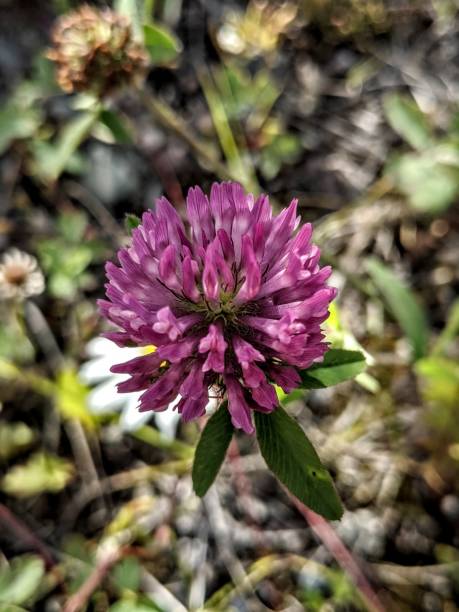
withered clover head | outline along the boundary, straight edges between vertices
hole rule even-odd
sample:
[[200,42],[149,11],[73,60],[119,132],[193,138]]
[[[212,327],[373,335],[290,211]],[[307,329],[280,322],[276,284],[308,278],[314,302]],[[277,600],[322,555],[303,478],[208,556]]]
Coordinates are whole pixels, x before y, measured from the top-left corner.
[[87,91],[103,96],[127,85],[132,85],[142,80],[148,65],[148,56],[143,46],[136,41],[128,18],[107,8],[100,9],[86,5],[59,18],[56,23],[52,32],[52,47],[46,56],[57,64],[57,81],[60,87],[68,93]]

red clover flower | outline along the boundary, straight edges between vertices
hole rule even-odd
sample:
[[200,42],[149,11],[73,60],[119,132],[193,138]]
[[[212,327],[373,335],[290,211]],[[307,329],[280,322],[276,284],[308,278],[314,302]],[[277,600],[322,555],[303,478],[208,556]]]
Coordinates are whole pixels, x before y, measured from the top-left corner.
[[121,346],[155,345],[158,350],[113,367],[112,372],[129,374],[130,379],[118,385],[119,392],[141,391],[139,411],[163,411],[180,394],[177,408],[184,420],[189,421],[204,414],[211,388],[226,396],[233,426],[253,434],[252,410],[270,413],[278,407],[275,384],[288,393],[301,384],[298,372],[321,360],[328,347],[320,327],[328,315],[328,305],[335,295],[335,289],[326,285],[332,268],[319,266],[320,249],[311,242],[312,226],[308,223],[300,226],[296,200],[275,217],[266,194],[255,198],[236,183],[213,184],[209,198],[197,187],[190,189],[187,198],[188,229],[165,197],[157,200],[155,212],[144,212],[141,224],[132,232],[132,245],[118,252],[119,266],[107,262],[106,299],[99,302],[102,314],[120,329],[106,336]]

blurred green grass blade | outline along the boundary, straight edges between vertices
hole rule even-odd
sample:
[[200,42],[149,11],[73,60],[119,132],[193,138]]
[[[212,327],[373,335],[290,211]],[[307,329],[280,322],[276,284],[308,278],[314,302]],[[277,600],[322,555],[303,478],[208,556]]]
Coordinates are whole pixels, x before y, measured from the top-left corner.
[[386,96],[383,102],[383,106],[386,117],[389,123],[394,130],[415,149],[424,149],[432,144],[432,137],[431,128],[424,113],[419,108],[414,100],[406,96],[395,93]]
[[196,494],[202,498],[214,481],[223,462],[234,432],[230,414],[225,401],[210,418],[207,422],[203,430],[196,449],[192,472],[193,486]]
[[448,346],[459,334],[459,298],[454,301],[449,310],[447,321],[445,326],[437,340],[432,351],[432,355],[438,355],[445,351]]
[[81,111],[77,116],[64,126],[59,134],[55,143],[43,142],[36,142],[34,146],[35,160],[35,168],[38,175],[44,180],[53,182],[58,179],[69,163],[72,157],[91,131],[99,116],[99,108]]
[[156,429],[147,425],[145,425],[135,431],[129,432],[133,437],[153,447],[168,450],[179,457],[184,459],[188,459],[192,457],[194,453],[193,447],[185,443],[178,440],[168,438]]
[[16,383],[28,386],[34,391],[45,396],[53,397],[56,389],[55,384],[50,380],[39,374],[36,374],[33,370],[20,367],[18,367],[10,361],[0,357],[0,380],[8,381],[12,383]]
[[94,429],[96,425],[96,420],[89,410],[87,403],[87,397],[89,393],[89,389],[80,381],[77,370],[70,368],[64,368],[58,373],[56,381],[55,406],[64,420],[77,420],[88,429]]
[[260,191],[259,187],[251,166],[243,160],[231,128],[224,105],[210,77],[206,75],[201,75],[200,81],[210,112],[215,129],[222,149],[226,159],[230,173],[237,177],[247,190],[257,193]]
[[299,425],[287,414],[283,408],[278,407],[275,411],[269,414],[254,411],[256,433],[261,452],[269,468],[294,496],[311,509],[329,520],[337,520],[342,516],[343,510],[341,503],[328,470],[322,464],[314,448]]
[[429,328],[426,314],[423,307],[419,304],[411,290],[402,283],[392,271],[378,260],[374,258],[370,258],[366,263],[367,270],[378,290],[396,321],[397,321],[410,342],[413,350],[414,359],[416,360],[422,357],[426,354],[429,335]]

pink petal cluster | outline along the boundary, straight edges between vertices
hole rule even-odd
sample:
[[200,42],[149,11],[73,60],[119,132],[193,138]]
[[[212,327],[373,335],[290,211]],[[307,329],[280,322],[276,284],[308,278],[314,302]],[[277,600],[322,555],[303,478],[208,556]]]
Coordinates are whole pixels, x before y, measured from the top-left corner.
[[128,373],[131,379],[118,385],[121,392],[142,391],[139,411],[163,411],[180,394],[181,398],[177,407],[185,421],[204,415],[211,387],[226,395],[233,425],[249,433],[254,432],[251,411],[271,412],[278,406],[274,384],[289,392],[300,384],[299,370],[321,360],[327,348],[319,325],[328,317],[328,305],[335,295],[335,289],[325,285],[331,271],[330,267],[319,268],[319,248],[311,243],[311,224],[300,225],[296,200],[275,217],[266,195],[255,198],[236,183],[213,184],[209,198],[197,187],[190,189],[187,198],[188,229],[183,223],[173,206],[164,198],[157,200],[155,212],[144,212],[141,225],[133,231],[131,246],[118,252],[119,265],[107,263],[106,299],[99,302],[102,314],[120,329],[106,335],[121,346],[154,344],[158,350],[111,368],[115,373]]

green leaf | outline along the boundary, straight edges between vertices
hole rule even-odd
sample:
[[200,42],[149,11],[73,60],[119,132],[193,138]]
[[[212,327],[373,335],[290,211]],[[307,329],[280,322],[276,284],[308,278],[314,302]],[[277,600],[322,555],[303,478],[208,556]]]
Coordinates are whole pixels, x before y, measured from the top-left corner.
[[[325,328],[327,339],[333,347],[354,351],[358,351],[362,352],[365,358],[367,366],[374,365],[374,360],[370,354],[366,352],[349,329],[343,325],[339,308],[335,301],[330,305],[329,312],[329,316],[326,322]],[[364,370],[355,377],[355,382],[371,393],[375,394],[379,392],[381,387],[377,379]]]
[[43,561],[39,557],[32,555],[23,555],[14,559],[9,566],[0,567],[0,602],[19,605],[24,603],[33,597],[39,589],[43,578],[45,574]]
[[266,179],[272,179],[278,174],[284,163],[292,163],[296,161],[301,151],[301,141],[295,134],[279,134],[273,138],[272,142],[263,148],[260,154],[260,169]]
[[76,533],[72,533],[65,536],[61,544],[61,550],[66,556],[78,560],[80,566],[89,566],[91,570],[95,562],[95,552],[91,547],[90,542],[83,537],[83,535]]
[[394,157],[385,170],[394,181],[398,189],[406,195],[411,206],[422,213],[439,214],[448,208],[455,200],[459,193],[459,172],[457,168],[438,161],[433,150],[420,155],[416,153],[411,153]]
[[147,597],[149,598],[144,597],[130,598],[123,599],[116,602],[109,607],[109,612],[150,612],[155,611],[160,612],[165,609],[155,605],[155,603],[151,600],[151,596]]
[[[82,276],[96,255],[97,253],[96,246],[80,238],[80,244],[73,244],[73,241],[63,236],[55,239],[44,240],[38,243],[37,248],[42,266],[48,274],[48,288],[52,295],[61,299],[73,299],[80,287],[82,282]],[[71,219],[68,218],[69,228]],[[77,228],[75,228],[75,235],[77,235]]]
[[391,94],[385,97],[383,105],[387,120],[395,131],[415,149],[423,149],[430,146],[432,142],[432,138],[431,129],[426,116],[419,108],[413,99],[397,94]]
[[337,520],[342,516],[343,510],[340,500],[334,487],[332,479],[328,471],[321,462],[314,448],[298,424],[287,414],[283,408],[278,407],[275,411],[269,414],[254,411],[257,436],[261,452],[268,466],[289,491],[308,507],[329,520]]
[[310,389],[328,387],[353,378],[365,370],[366,364],[365,356],[359,351],[353,351],[341,349],[330,349],[325,355],[322,363],[315,364],[306,370],[300,372],[302,380],[302,387]]
[[391,270],[375,258],[371,258],[366,262],[367,269],[373,281],[386,303],[393,316],[399,324],[412,346],[414,359],[418,359],[426,354],[429,332],[427,317],[423,308],[417,301],[410,289],[403,284]]
[[133,140],[129,131],[125,124],[116,113],[112,111],[107,109],[103,109],[99,116],[100,121],[109,129],[118,144],[132,144]]
[[89,542],[80,534],[74,533],[64,537],[61,547],[62,552],[66,559],[67,577],[66,583],[69,593],[75,593],[88,578],[93,571],[96,564],[96,552]]
[[35,352],[34,347],[30,341],[21,322],[19,317],[13,312],[2,313],[0,329],[0,356],[18,364],[32,362]]
[[91,130],[98,118],[99,110],[94,108],[80,113],[78,116],[66,124],[58,136],[57,141],[52,144],[43,142],[36,149],[36,170],[42,178],[48,181],[55,181],[66,168],[71,158],[81,144],[89,134]]
[[175,60],[182,49],[182,43],[169,31],[161,26],[150,24],[145,24],[143,28],[144,36],[144,43],[153,64],[166,64]]
[[139,590],[141,574],[141,567],[137,558],[133,557],[126,557],[116,564],[111,573],[113,579],[119,589],[123,590],[127,590],[135,592]]
[[196,494],[202,498],[214,481],[223,462],[229,445],[233,435],[233,428],[229,411],[225,401],[210,418],[203,430],[196,449],[192,472],[193,486]]
[[25,464],[15,466],[8,471],[1,482],[1,489],[8,494],[17,497],[25,497],[37,495],[46,492],[57,492],[63,489],[68,483],[72,477],[74,472],[72,464],[65,460],[53,455],[42,452],[38,452],[31,456]]
[[124,223],[126,230],[129,234],[130,235],[134,229],[135,229],[141,224],[141,220],[137,215],[130,213],[126,213]]
[[21,452],[30,446],[35,441],[35,435],[32,429],[24,423],[20,422],[8,423],[10,422],[0,422],[0,462],[8,460]]
[[40,115],[34,108],[18,108],[17,104],[10,103],[0,110],[0,156],[4,153],[13,141],[17,139],[23,139],[31,137],[35,132],[39,126],[40,122]]
[[188,459],[194,456],[195,450],[192,446],[176,439],[172,439],[164,435],[159,430],[147,425],[145,425],[134,431],[129,431],[130,435],[143,442],[152,446],[152,447],[167,450],[181,458]]
[[58,234],[64,239],[67,245],[72,244],[77,246],[81,246],[81,243],[84,242],[84,236],[89,224],[88,217],[83,211],[73,210],[70,212],[62,212],[56,222],[56,229],[58,230]]

